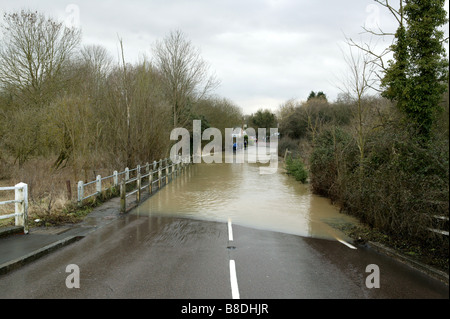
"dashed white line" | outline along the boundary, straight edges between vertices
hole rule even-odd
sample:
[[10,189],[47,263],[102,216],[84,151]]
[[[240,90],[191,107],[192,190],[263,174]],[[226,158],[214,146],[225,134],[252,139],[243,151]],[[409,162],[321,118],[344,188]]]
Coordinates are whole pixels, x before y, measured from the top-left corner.
[[230,277],[231,285],[232,299],[240,299],[239,291],[238,286],[236,272],[235,262],[234,260],[230,260],[229,262],[230,268]]
[[[233,260],[229,260],[230,273],[231,291],[232,295],[232,299],[240,299],[240,296],[238,286],[235,261]],[[233,237],[232,224],[230,217],[228,220],[228,235],[229,241],[233,241]]]
[[231,219],[228,219],[228,233],[229,241],[233,241],[233,233],[232,228]]
[[337,240],[348,247],[352,249],[357,249],[356,247],[352,245],[345,241],[338,238],[336,238]]

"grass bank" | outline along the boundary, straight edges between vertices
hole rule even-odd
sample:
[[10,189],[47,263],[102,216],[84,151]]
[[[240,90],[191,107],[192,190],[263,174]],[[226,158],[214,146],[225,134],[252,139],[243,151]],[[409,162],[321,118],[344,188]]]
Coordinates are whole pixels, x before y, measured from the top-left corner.
[[[0,181],[0,186],[12,186],[20,182],[25,182],[28,186],[28,196],[29,205],[28,214],[28,219],[30,227],[39,226],[44,226],[48,227],[79,222],[86,216],[96,207],[100,205],[105,201],[111,198],[119,195],[118,190],[113,188],[106,189],[100,196],[93,197],[84,201],[82,207],[77,206],[76,196],[77,192],[73,174],[73,168],[69,167],[57,169],[53,168],[53,159],[47,159],[37,158],[30,161],[20,168],[14,165],[9,165],[9,169]],[[95,179],[96,174],[105,174],[113,170],[104,169],[89,172],[87,171],[83,174],[86,179]],[[8,214],[14,212],[14,204],[0,205],[0,214]],[[0,193],[0,200],[9,200],[14,199],[14,191],[4,191]],[[14,225],[14,218],[0,220],[0,227],[10,226]]]

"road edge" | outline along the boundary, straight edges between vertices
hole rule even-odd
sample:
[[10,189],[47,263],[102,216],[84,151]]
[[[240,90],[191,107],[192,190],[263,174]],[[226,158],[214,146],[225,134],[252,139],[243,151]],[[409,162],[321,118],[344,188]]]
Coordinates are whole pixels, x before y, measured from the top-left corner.
[[400,253],[399,252],[380,243],[376,242],[368,241],[369,247],[375,250],[399,261],[419,271],[444,283],[448,286],[449,284],[449,275],[446,273],[430,266],[417,261]]
[[10,261],[0,265],[0,275],[2,275],[12,271],[21,267],[24,265],[36,260],[62,247],[66,246],[83,238],[83,236],[70,236],[60,240],[46,246],[42,248],[36,250],[26,255],[16,259]]

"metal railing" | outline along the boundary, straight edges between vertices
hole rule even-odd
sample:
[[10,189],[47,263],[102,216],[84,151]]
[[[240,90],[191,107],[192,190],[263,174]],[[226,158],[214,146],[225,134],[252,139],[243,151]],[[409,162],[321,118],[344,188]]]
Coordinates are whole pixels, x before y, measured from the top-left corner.
[[15,190],[15,200],[0,201],[0,205],[12,204],[13,202],[15,205],[15,212],[11,214],[0,215],[0,219],[5,219],[15,217],[15,225],[19,226],[24,228],[24,233],[27,234],[28,232],[28,185],[24,183],[19,183],[14,186],[8,187],[0,187],[0,191],[8,191]]
[[[77,201],[79,206],[83,206],[83,201],[89,198],[101,196],[104,191],[119,188],[121,200],[120,211],[125,212],[127,208],[127,197],[135,194],[137,203],[139,204],[143,190],[147,189],[150,194],[154,192],[154,188],[159,189],[169,182],[169,178],[179,174],[191,161],[191,157],[182,158],[178,157],[175,163],[168,158],[162,159],[155,161],[151,164],[139,165],[135,168],[131,169],[127,168],[122,172],[114,171],[112,175],[104,177],[98,175],[96,179],[86,183],[79,181],[77,187],[78,192]],[[95,190],[88,194],[86,194],[88,186],[95,186]],[[135,185],[132,189],[127,191],[129,183]],[[110,185],[105,187],[105,185]]]
[[[448,225],[449,221],[449,217],[443,216],[434,215],[433,217],[435,221],[438,221],[437,225],[435,225],[435,228],[428,228],[428,230],[445,236],[449,236]],[[442,228],[447,228],[447,230],[445,230]],[[446,227],[445,226],[446,223]]]

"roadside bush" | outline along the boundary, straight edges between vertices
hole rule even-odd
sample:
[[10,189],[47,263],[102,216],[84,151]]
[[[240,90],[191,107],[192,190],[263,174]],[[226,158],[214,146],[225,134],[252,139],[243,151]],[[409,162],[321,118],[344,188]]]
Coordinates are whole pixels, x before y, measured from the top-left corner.
[[284,156],[286,150],[290,151],[290,152],[294,151],[298,149],[298,141],[286,136],[284,136],[280,138],[278,144],[278,151],[280,156]]
[[325,130],[318,136],[315,147],[310,159],[311,186],[314,193],[326,196],[339,203],[343,211],[358,218],[363,223],[384,233],[393,239],[407,243],[409,249],[413,248],[431,256],[448,259],[448,237],[429,231],[436,226],[436,215],[449,217],[449,150],[448,139],[436,138],[425,145],[411,138],[407,128],[399,126],[388,125],[373,132],[369,137],[362,170],[358,158],[358,149],[351,135],[339,127]]
[[342,192],[346,185],[341,182],[347,171],[352,171],[356,169],[357,153],[357,149],[356,145],[352,139],[351,135],[341,128],[337,127],[331,127],[322,131],[317,137],[315,146],[310,157],[310,181],[313,192],[320,195],[328,197],[334,202],[342,200]]
[[388,131],[383,129],[375,138],[372,144],[372,148],[365,162],[365,171],[359,192],[362,200],[361,205],[358,209],[349,209],[352,213],[361,217],[370,225],[376,227],[393,236],[400,237],[404,236],[424,242],[441,242],[441,236],[429,231],[428,228],[432,228],[435,220],[434,215],[449,216],[449,197],[448,142],[440,141],[434,141],[425,146],[408,137],[408,135],[397,130]]
[[289,155],[286,159],[286,166],[287,174],[294,176],[295,179],[305,184],[308,178],[308,173],[304,166],[303,161],[299,158],[293,158]]

